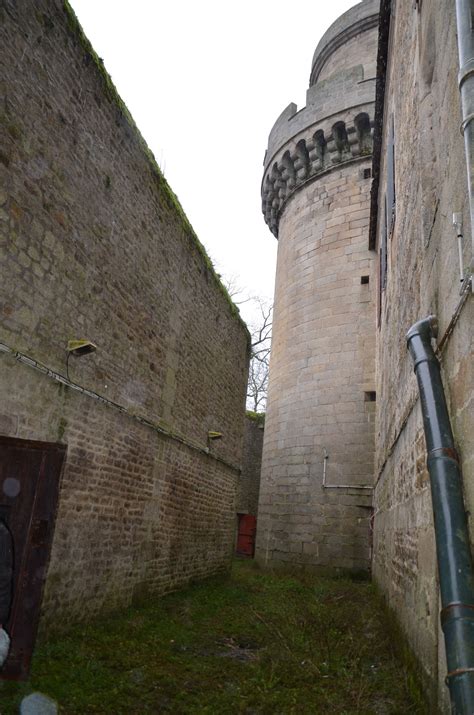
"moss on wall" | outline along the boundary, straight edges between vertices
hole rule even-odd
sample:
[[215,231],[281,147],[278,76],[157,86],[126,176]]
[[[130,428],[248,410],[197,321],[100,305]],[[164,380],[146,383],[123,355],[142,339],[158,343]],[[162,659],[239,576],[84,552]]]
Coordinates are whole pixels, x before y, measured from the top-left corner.
[[231,314],[237,318],[245,328],[250,344],[250,335],[246,325],[240,315],[238,308],[232,300],[226,288],[221,281],[205,248],[197,236],[184,211],[177,197],[171,188],[158,165],[154,156],[142,135],[128,109],[119,94],[110,76],[105,68],[103,61],[97,54],[86,36],[78,19],[68,0],[63,0],[63,7],[66,13],[68,27],[72,35],[76,37],[91,60],[95,65],[102,79],[105,94],[111,103],[115,104],[122,117],[126,120],[149,162],[150,167],[157,184],[169,207],[178,218],[186,234],[202,257],[205,266],[215,281],[216,285],[227,301]]
[[265,423],[265,413],[263,412],[261,413],[248,410],[247,412],[246,410],[246,417],[250,420],[260,425],[264,425]]

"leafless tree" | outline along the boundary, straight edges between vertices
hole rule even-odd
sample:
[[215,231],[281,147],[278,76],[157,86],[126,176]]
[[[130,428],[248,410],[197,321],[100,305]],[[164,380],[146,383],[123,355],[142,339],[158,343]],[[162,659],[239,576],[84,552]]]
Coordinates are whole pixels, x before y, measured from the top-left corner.
[[239,306],[259,299],[254,296],[247,294],[240,284],[240,280],[238,275],[234,274],[228,277],[225,277],[220,274],[218,274],[228,293],[235,305]]
[[221,278],[233,302],[238,306],[247,305],[246,312],[251,313],[252,317],[248,324],[251,337],[251,352],[247,393],[247,409],[256,412],[265,412],[268,384],[272,326],[272,320],[273,306],[260,297],[246,294],[240,285],[239,276],[233,275],[228,278]]
[[271,346],[272,320],[273,306],[267,304],[260,299],[254,298],[254,301],[258,307],[259,317],[253,324],[249,326],[251,337],[251,352],[247,393],[247,408],[255,412],[265,412],[268,387],[270,352]]

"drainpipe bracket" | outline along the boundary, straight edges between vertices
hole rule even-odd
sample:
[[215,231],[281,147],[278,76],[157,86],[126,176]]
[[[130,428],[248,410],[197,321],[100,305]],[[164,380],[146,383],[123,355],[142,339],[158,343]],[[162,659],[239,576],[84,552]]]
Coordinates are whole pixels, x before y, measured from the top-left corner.
[[419,365],[426,362],[429,363],[434,363],[432,364],[437,365],[440,363],[437,359],[435,354],[433,352],[433,356],[426,355],[414,361],[414,372],[416,373],[417,369]]
[[474,605],[458,602],[447,604],[440,612],[441,626],[442,624],[443,630],[447,621],[454,620],[461,618],[466,618],[470,620],[474,620]]
[[461,676],[467,673],[474,672],[474,667],[471,667],[467,668],[461,668],[453,671],[447,674],[445,680],[445,684],[449,687],[451,679]]
[[472,75],[474,75],[474,58],[470,58],[460,69],[458,75],[458,81],[459,89],[461,90],[463,83]]
[[[455,449],[448,447],[441,448],[437,448],[430,451],[427,456],[427,460],[440,458],[445,459],[447,458],[455,461],[459,466],[460,462],[459,455]],[[465,607],[474,609],[474,606],[465,605]],[[454,606],[463,605],[465,604],[452,604]],[[449,606],[446,608],[450,608],[453,606]]]
[[474,113],[470,113],[463,121],[460,126],[460,132],[464,137],[465,130],[474,118]]

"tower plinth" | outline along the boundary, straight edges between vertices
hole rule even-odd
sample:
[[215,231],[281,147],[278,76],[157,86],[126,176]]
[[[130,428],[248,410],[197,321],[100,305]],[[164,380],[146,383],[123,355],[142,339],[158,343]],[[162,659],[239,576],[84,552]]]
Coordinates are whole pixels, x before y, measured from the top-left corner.
[[368,232],[378,15],[378,0],[364,0],[339,18],[324,35],[314,54],[306,107],[299,111],[293,103],[281,114],[270,133],[262,184],[262,208],[267,225],[279,240],[270,377],[262,471],[256,558],[266,564],[302,564],[327,569],[368,569],[370,558],[370,523],[372,499],[375,401],[374,374],[375,325],[373,252],[368,250]]

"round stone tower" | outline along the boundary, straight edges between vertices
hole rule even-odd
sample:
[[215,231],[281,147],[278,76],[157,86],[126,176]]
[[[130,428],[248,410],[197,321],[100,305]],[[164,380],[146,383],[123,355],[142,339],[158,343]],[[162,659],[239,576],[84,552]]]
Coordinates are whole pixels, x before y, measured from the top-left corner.
[[372,499],[375,407],[374,366],[376,315],[374,296],[374,255],[368,248],[368,234],[373,120],[378,29],[378,0],[364,0],[340,17],[324,35],[314,54],[306,107],[299,111],[291,103],[273,126],[265,158],[262,191],[263,212],[270,229],[279,240],[269,390],[263,454],[256,557],[263,564],[301,564],[326,569],[366,570],[370,562],[370,523]]

